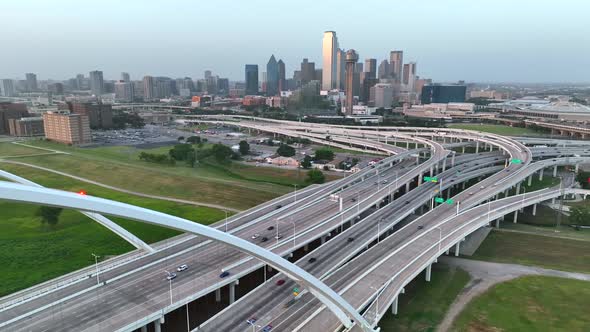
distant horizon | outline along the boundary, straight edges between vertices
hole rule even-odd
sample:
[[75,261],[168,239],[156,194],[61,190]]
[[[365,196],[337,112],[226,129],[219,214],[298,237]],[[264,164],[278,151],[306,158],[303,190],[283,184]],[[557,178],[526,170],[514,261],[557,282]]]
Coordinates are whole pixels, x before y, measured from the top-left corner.
[[[112,0],[84,4],[71,0],[42,1],[36,0],[4,3],[0,23],[9,52],[0,52],[0,78],[23,79],[26,72],[36,73],[39,80],[66,80],[81,72],[87,77],[91,70],[102,70],[106,80],[118,80],[121,72],[128,72],[133,80],[140,80],[144,75],[157,76],[202,78],[205,70],[232,81],[244,81],[244,64],[258,64],[260,73],[264,72],[266,63],[272,54],[286,63],[287,77],[291,77],[304,57],[321,68],[321,39],[324,31],[336,31],[341,48],[357,50],[361,64],[366,58],[376,58],[378,65],[393,50],[404,50],[404,62],[417,61],[417,75],[438,82],[455,82],[462,80],[470,83],[495,84],[590,84],[590,43],[584,43],[590,33],[584,13],[590,12],[590,3],[566,0],[555,6],[555,1],[543,0],[535,1],[483,0],[476,3],[468,0],[426,1],[419,3],[391,3],[387,1],[377,1],[361,6],[348,6],[341,1],[329,0],[318,2],[303,0],[296,3],[277,3],[265,0],[230,3],[225,7],[215,3],[179,0],[164,4],[133,0],[122,3]],[[305,24],[298,24],[301,13],[305,13]],[[337,10],[339,15],[325,15]],[[250,15],[254,7],[257,16]]]

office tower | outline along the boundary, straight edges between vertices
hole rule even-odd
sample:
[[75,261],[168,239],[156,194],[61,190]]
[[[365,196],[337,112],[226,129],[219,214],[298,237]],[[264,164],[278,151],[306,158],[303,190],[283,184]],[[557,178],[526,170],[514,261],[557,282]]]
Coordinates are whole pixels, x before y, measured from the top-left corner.
[[38,87],[37,82],[37,78],[36,74],[32,73],[26,73],[26,90],[29,91],[37,91]]
[[122,72],[121,75],[121,80],[124,82],[130,82],[130,77],[129,73],[125,72]]
[[88,116],[79,114],[67,114],[55,112],[48,112],[43,114],[43,119],[45,135],[47,139],[67,144],[82,144],[91,142],[91,134]]
[[323,69],[316,69],[315,72],[314,80],[319,81],[320,83],[320,89],[321,87],[321,82],[323,82]]
[[212,76],[212,75],[206,78],[205,77],[206,90],[208,94],[217,94],[218,92],[218,76]]
[[389,62],[387,60],[383,60],[379,65],[378,70],[378,78],[380,79],[384,79],[388,77],[390,72],[389,66]]
[[58,94],[60,95],[64,93],[64,87],[63,83],[62,83],[56,82],[58,83],[53,83],[48,85],[48,91],[54,93],[54,94]]
[[266,75],[266,96],[274,96],[278,94],[279,75],[279,71],[278,64],[273,54],[267,63],[266,70],[267,68]]
[[[173,86],[173,82],[170,78],[166,77],[155,77],[154,82],[154,89],[153,98],[157,99],[164,98],[169,98],[172,94]],[[216,81],[215,83],[215,90],[216,88]]]
[[286,84],[286,72],[285,63],[280,59],[277,64],[278,66],[278,91],[286,91],[288,90]]
[[267,88],[267,72],[265,71],[266,72],[262,72],[261,93],[266,94]]
[[377,64],[376,59],[365,59],[365,67],[364,65],[365,78],[376,78],[377,72]]
[[395,82],[400,83],[402,78],[403,60],[403,51],[390,51],[389,71],[391,78],[395,79]]
[[66,102],[67,108],[72,114],[76,114],[83,115],[88,117],[89,126],[94,129],[107,129],[113,127],[112,116],[112,105],[108,104],[85,102]]
[[1,83],[2,83],[0,87],[1,95],[7,97],[11,97],[15,96],[15,92],[14,83],[12,79],[2,79]]
[[313,62],[309,62],[307,58],[304,58],[302,64],[301,62],[300,79],[302,84],[305,84],[315,79],[315,63]]
[[336,32],[332,31],[326,31],[324,33],[322,45],[322,58],[323,62],[322,66],[322,90],[329,90],[333,89],[337,87],[337,79],[336,75],[337,69],[337,63],[338,43],[337,39]]
[[371,94],[370,94],[372,87],[374,87],[379,81],[378,79],[374,78],[365,78],[362,83],[361,102],[362,100],[365,104],[369,105],[373,104],[373,100],[370,98]]
[[381,108],[391,108],[393,100],[393,96],[394,90],[392,84],[383,83],[379,83],[372,87],[374,99],[373,98],[374,107]]
[[90,85],[90,89],[92,94],[98,97],[99,97],[103,94],[104,90],[103,74],[102,71],[92,71],[89,73]]
[[218,78],[217,81],[217,94],[221,95],[226,96],[229,94],[229,79],[225,78]]
[[114,84],[115,96],[116,100],[121,101],[128,102],[132,102],[134,99],[134,92],[133,83],[132,83],[128,81],[120,80]]
[[154,78],[151,76],[145,76],[144,75],[143,80],[144,100],[151,100],[155,98],[154,94],[155,92],[155,85]]
[[346,58],[346,53],[344,50],[338,49],[337,52],[337,58],[336,79],[336,86],[335,88],[340,90],[344,90],[345,86],[345,82]]
[[76,89],[81,90],[83,89],[84,83],[84,75],[82,74],[77,74],[76,77],[76,81],[77,85]]
[[245,95],[257,95],[259,91],[258,69],[258,65],[252,64],[245,64]]
[[345,88],[346,98],[346,102],[345,107],[346,111],[346,115],[352,115],[352,110],[354,98],[353,91],[354,76],[355,70],[355,65],[358,60],[358,55],[355,50],[352,49],[347,51],[345,57],[346,65],[345,69],[346,73],[346,84]]
[[207,79],[211,77],[212,75],[212,71],[210,70],[206,70],[204,73],[204,78]]
[[421,104],[440,103],[461,102],[465,102],[466,90],[466,85],[452,85],[433,84],[429,85],[424,85],[421,92]]
[[404,64],[403,79],[403,83],[406,87],[406,91],[413,92],[415,86],[416,74],[416,64],[415,62],[411,62],[407,64]]

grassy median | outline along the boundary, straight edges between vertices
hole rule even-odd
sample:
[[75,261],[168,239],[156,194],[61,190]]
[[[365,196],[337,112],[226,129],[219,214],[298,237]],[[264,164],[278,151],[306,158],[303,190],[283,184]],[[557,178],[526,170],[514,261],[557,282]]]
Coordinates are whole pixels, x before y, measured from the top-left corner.
[[518,127],[513,127],[505,125],[488,124],[466,123],[456,123],[447,125],[447,127],[457,129],[473,130],[495,134],[511,136],[534,135],[542,135],[540,133],[528,128]]

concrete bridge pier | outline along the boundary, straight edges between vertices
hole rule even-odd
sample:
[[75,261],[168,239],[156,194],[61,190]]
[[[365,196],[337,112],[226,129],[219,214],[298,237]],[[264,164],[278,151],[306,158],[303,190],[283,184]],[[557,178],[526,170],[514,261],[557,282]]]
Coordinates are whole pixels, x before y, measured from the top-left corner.
[[421,185],[422,183],[423,174],[421,171],[418,177],[418,185]]
[[528,184],[526,184],[530,187],[532,184],[532,176],[531,174],[528,178]]
[[158,319],[153,322],[154,326],[154,331],[157,332],[161,332],[161,324],[163,324],[165,323],[165,319],[163,315],[162,317]]
[[493,145],[491,144],[489,144],[489,152],[493,151]]
[[479,141],[476,141],[476,151],[475,152],[476,154],[479,153]]
[[557,173],[558,167],[556,164],[553,169],[553,177],[557,177]]
[[495,226],[498,230],[500,227],[500,219],[496,219],[495,222]]
[[429,264],[426,269],[425,281],[430,282],[431,278],[431,272],[432,264]]
[[458,257],[460,253],[460,242],[462,241],[458,241],[455,246],[455,256],[457,256]]
[[239,281],[237,280],[229,284],[229,304],[231,304],[235,302],[235,288],[239,283]]
[[532,215],[535,216],[536,214],[536,212],[537,204],[533,204]]
[[463,146],[462,149],[461,153],[464,154],[465,152],[465,146]]
[[221,302],[221,289],[219,288],[215,290],[215,301],[217,302]]
[[540,170],[539,181],[542,181],[543,179],[543,173],[544,169],[543,168]]
[[146,327],[145,325],[141,327],[140,330],[142,332],[147,332],[147,325]]
[[575,173],[578,174],[579,170],[579,165],[580,164],[576,163],[575,168]]
[[513,223],[517,223],[518,211],[517,209],[514,213],[514,218]]
[[398,313],[398,296],[396,296],[391,306],[391,312],[393,315],[397,315]]

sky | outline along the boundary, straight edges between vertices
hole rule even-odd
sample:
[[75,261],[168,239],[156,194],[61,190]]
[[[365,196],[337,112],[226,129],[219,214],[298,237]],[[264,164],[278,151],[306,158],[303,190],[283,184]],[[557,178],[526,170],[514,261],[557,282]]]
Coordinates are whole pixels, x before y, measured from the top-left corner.
[[470,82],[590,82],[590,0],[422,0],[418,1],[382,0],[292,0],[288,1],[246,0],[185,0],[76,0],[23,0],[15,1],[3,0],[0,12],[0,78],[23,78],[26,72],[36,72],[39,79],[65,79],[97,69],[103,71],[105,79],[119,79],[121,71],[129,72],[132,79],[141,79],[144,75],[201,78],[206,69],[212,70],[214,74],[234,80],[244,80],[244,64],[258,64],[261,72],[272,53],[286,63],[288,78],[299,67],[303,58],[308,58],[321,68],[321,46],[323,31],[336,30],[341,48],[356,50],[361,60],[367,58],[386,59],[391,50],[404,50],[404,60],[417,62],[417,75],[439,82],[463,80]]

